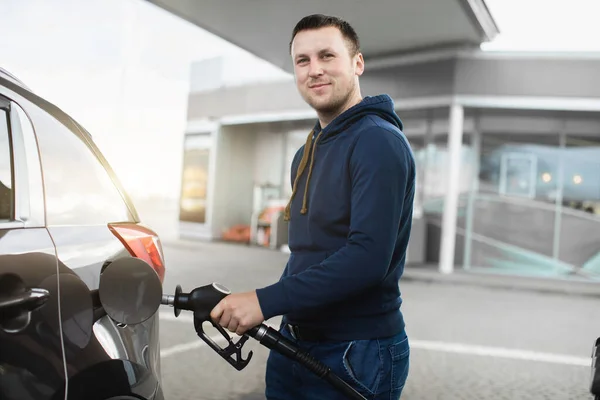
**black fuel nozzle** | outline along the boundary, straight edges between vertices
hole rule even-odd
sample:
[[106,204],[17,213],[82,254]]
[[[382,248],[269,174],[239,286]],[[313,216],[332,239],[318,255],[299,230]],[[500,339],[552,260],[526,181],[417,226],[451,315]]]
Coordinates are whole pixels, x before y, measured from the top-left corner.
[[[300,363],[312,372],[329,383],[350,399],[363,400],[367,399],[346,382],[332,372],[330,368],[314,358],[309,354],[301,349],[296,343],[288,339],[279,332],[264,323],[247,330],[237,343],[234,343],[229,334],[219,325],[212,321],[210,313],[215,306],[225,297],[231,293],[227,288],[217,283],[213,283],[195,289],[188,293],[183,293],[180,285],[176,285],[175,296],[163,295],[161,304],[174,306],[175,316],[179,316],[181,310],[188,310],[194,312],[194,325],[198,336],[234,367],[238,370],[243,369],[249,362],[253,354],[251,350],[246,359],[242,358],[241,350],[248,337],[252,337],[266,347]],[[218,345],[204,332],[201,324],[208,320],[224,337],[228,343],[227,347],[223,348]]]
[[213,283],[207,285],[195,288],[189,293],[183,293],[180,285],[176,285],[175,295],[163,295],[161,303],[164,305],[169,305],[174,307],[174,313],[177,318],[182,310],[193,311],[196,315],[205,320],[209,320],[211,310],[225,297],[232,293],[229,289],[217,283]]
[[[235,343],[232,338],[225,330],[225,329],[211,319],[210,313],[215,306],[225,297],[231,293],[229,289],[217,283],[207,285],[196,288],[189,293],[183,293],[180,285],[177,285],[174,296],[163,294],[161,304],[174,307],[174,313],[177,318],[182,310],[192,311],[194,316],[194,326],[198,336],[237,370],[241,370],[247,366],[254,352],[250,351],[245,359],[242,356],[242,347],[249,337],[244,335]],[[227,347],[222,347],[214,340],[204,332],[203,322],[210,322],[219,332],[227,342]]]

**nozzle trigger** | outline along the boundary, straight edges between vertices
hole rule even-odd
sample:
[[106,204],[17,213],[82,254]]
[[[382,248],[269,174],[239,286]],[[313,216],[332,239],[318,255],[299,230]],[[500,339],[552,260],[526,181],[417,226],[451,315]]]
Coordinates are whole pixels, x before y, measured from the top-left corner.
[[224,328],[217,324],[209,318],[208,320],[221,334],[226,340],[228,344],[225,348],[220,346],[209,336],[204,331],[202,325],[205,319],[199,318],[194,312],[194,326],[198,336],[216,352],[236,369],[239,371],[245,368],[248,365],[254,353],[250,350],[246,359],[242,358],[242,348],[249,336],[244,335],[236,342],[233,341],[230,335],[226,332]]

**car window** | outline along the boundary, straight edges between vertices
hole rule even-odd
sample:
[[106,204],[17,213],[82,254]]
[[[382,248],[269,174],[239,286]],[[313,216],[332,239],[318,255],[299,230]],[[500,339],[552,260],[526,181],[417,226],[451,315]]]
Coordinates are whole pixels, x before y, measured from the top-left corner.
[[37,107],[32,110],[27,110],[33,121],[39,146],[46,197],[46,217],[48,225],[91,225],[127,221],[132,219],[125,202],[105,169],[93,152],[81,137],[77,135],[49,114]]
[[11,152],[9,131],[8,118],[8,113],[5,109],[0,109],[0,221],[11,220],[13,211],[13,188],[12,181]]

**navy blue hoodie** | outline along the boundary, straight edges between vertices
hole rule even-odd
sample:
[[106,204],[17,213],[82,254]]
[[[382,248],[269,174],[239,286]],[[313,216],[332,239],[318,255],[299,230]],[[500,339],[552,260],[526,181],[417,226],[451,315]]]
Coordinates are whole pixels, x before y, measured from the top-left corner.
[[278,283],[256,290],[264,319],[283,314],[284,322],[322,329],[333,340],[355,340],[391,336],[404,330],[404,322],[400,307],[402,301],[398,283],[403,272],[411,225],[415,184],[415,166],[413,154],[402,130],[403,124],[395,112],[391,98],[385,95],[364,98],[360,103],[340,114],[322,131],[318,122],[307,139],[307,143],[298,150],[292,164],[291,180],[294,185],[294,192],[288,209],[290,258]]

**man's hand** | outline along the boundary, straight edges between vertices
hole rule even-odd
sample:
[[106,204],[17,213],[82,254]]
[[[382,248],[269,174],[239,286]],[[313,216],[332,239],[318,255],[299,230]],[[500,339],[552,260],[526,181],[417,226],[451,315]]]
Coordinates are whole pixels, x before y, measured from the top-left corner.
[[213,309],[210,314],[211,318],[217,323],[228,330],[241,336],[249,329],[260,324],[265,320],[255,291],[242,293],[231,294],[222,299]]

